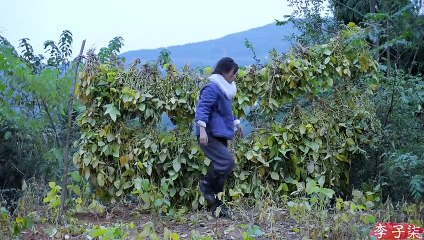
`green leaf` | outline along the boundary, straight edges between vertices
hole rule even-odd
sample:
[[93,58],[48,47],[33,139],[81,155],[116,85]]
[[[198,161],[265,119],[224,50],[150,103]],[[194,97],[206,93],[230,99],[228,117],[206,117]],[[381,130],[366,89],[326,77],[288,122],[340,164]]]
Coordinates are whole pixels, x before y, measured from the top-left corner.
[[57,186],[55,182],[49,182],[49,184],[48,184],[51,189],[55,188]]
[[191,149],[191,154],[193,155],[197,153],[198,152],[198,148],[194,147]]
[[152,143],[150,139],[146,139],[145,144],[144,142],[144,146],[146,149],[149,148]]
[[146,108],[146,105],[143,103],[141,103],[138,108],[141,112],[144,112]]
[[58,232],[57,228],[53,227],[51,228],[50,228],[46,230],[45,231],[46,234],[51,238],[53,238],[56,233]]
[[181,88],[179,87],[177,87],[175,91],[176,95],[179,96],[182,92]]
[[272,172],[271,174],[271,178],[274,180],[279,180],[279,174],[276,172]]
[[60,198],[56,198],[53,202],[50,203],[50,206],[54,208],[60,205]]
[[322,193],[329,198],[332,198],[335,192],[331,189],[326,188],[322,188],[321,190],[321,194]]
[[121,189],[119,190],[114,194],[118,197],[121,196],[123,192]]
[[305,126],[301,125],[299,128],[299,131],[302,135],[305,134],[306,130]]
[[4,92],[6,89],[6,85],[1,82],[0,83],[0,92]]
[[108,104],[103,107],[106,108],[106,110],[104,114],[109,114],[112,120],[115,122],[117,118],[117,116],[121,115],[119,111],[114,105],[115,104]]
[[142,188],[144,191],[148,191],[150,188],[150,183],[148,179],[143,179],[142,184]]
[[122,99],[124,103],[131,102],[133,99],[133,97],[127,94],[124,94],[122,98]]
[[350,28],[352,28],[356,26],[357,25],[353,22],[350,22],[346,25]]
[[85,157],[83,160],[83,162],[85,166],[89,166],[91,162],[91,158],[89,157]]
[[316,181],[312,180],[313,179],[308,179],[306,184],[306,188],[305,189],[307,194],[310,194],[315,193],[319,191],[319,187],[317,187],[317,185]]
[[5,141],[6,140],[9,140],[11,138],[12,134],[10,131],[7,131],[4,136]]
[[372,215],[369,215],[368,217],[368,221],[372,224],[376,223],[376,217]]
[[141,190],[142,188],[142,179],[138,178],[137,178],[133,180],[134,186],[135,189],[137,190]]
[[351,146],[355,145],[355,143],[353,139],[352,138],[348,138],[347,137],[346,142],[349,146]]
[[162,164],[165,160],[167,156],[168,155],[164,152],[161,152],[159,155],[160,162],[162,162]]
[[313,161],[309,161],[309,163],[307,165],[307,169],[309,173],[313,173],[315,169],[315,166]]
[[158,146],[154,143],[150,146],[151,148],[153,153],[156,153],[158,148]]
[[98,146],[96,144],[92,144],[91,147],[91,152],[94,153],[97,151]]
[[277,101],[278,100],[272,99],[274,98],[269,98],[269,102],[271,103],[276,107],[280,106],[279,105]]
[[332,51],[329,49],[325,49],[323,53],[328,56],[331,55]]
[[337,68],[336,66],[336,70],[339,75],[342,76],[342,70],[341,66],[338,66]]
[[156,199],[154,203],[156,207],[160,207],[163,203],[163,199]]
[[325,177],[323,176],[322,175],[318,181],[319,186],[322,187],[323,187],[323,186],[325,182]]
[[324,62],[324,64],[328,64],[330,61],[330,57],[327,57]]
[[181,168],[181,163],[177,160],[179,159],[175,159],[174,161],[173,159],[173,168],[175,172],[179,172],[179,171]]
[[313,141],[312,143],[312,141],[308,143],[308,145],[314,152],[318,152],[319,148],[319,144],[317,142]]
[[80,196],[81,194],[81,190],[79,186],[77,185],[71,185],[72,187],[73,192],[77,195]]
[[113,141],[115,137],[112,133],[108,133],[107,135],[107,139],[109,143],[110,142]]
[[246,154],[246,158],[249,160],[251,160],[253,158],[253,154],[251,150],[249,150]]
[[90,237],[94,238],[104,235],[107,231],[106,229],[98,228],[97,229],[90,231],[89,236],[90,234]]
[[79,183],[81,181],[81,177],[78,171],[75,171],[71,173],[71,177],[72,177],[74,181]]

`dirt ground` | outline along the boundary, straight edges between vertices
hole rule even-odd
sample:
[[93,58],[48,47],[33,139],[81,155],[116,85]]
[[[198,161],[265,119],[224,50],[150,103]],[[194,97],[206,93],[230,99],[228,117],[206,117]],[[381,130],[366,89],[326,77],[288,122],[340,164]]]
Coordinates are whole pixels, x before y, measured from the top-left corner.
[[[27,230],[22,232],[22,239],[52,239],[48,237],[47,230],[52,228],[56,228],[58,232],[54,235],[53,239],[88,239],[83,229],[91,229],[94,225],[98,225],[106,227],[121,226],[123,231],[128,233],[127,239],[137,239],[137,236],[142,232],[145,225],[149,223],[153,223],[155,232],[162,240],[165,227],[172,232],[178,233],[180,239],[189,239],[194,230],[203,237],[210,236],[214,239],[243,239],[243,233],[253,233],[255,228],[261,230],[256,232],[257,235],[252,239],[260,240],[265,239],[288,239],[293,240],[302,239],[302,236],[294,231],[296,229],[301,230],[301,227],[296,225],[287,212],[283,210],[273,214],[274,221],[268,221],[264,219],[260,222],[256,222],[260,217],[257,210],[247,209],[242,211],[238,210],[234,210],[234,215],[232,219],[226,218],[213,218],[210,212],[204,211],[198,211],[172,217],[138,211],[130,206],[121,206],[118,208],[114,208],[108,213],[99,215],[93,214],[74,214],[71,222],[64,226],[57,226],[45,224],[35,224],[35,231],[29,231]],[[129,223],[134,223],[134,228],[128,229]]]

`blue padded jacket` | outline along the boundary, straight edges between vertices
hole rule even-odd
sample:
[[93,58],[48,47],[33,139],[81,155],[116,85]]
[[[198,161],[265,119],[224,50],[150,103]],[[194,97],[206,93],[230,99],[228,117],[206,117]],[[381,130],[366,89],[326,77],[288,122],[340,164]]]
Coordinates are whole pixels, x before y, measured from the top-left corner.
[[199,124],[196,127],[196,133],[198,137],[200,134],[199,122],[206,125],[206,132],[208,135],[210,134],[215,137],[221,137],[229,140],[233,139],[235,130],[235,123],[236,119],[233,114],[232,109],[232,99],[229,99],[225,93],[221,90],[217,84],[213,82],[208,82],[202,89],[200,93],[200,98],[196,109],[195,116],[195,122]]

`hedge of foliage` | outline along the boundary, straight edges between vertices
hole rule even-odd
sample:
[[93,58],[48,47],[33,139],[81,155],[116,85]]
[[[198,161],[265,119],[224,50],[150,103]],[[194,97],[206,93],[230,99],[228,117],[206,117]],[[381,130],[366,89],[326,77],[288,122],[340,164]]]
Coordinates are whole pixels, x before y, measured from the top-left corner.
[[[237,76],[238,93],[234,100],[234,112],[240,119],[256,114],[263,120],[258,129],[257,123],[252,134],[233,143],[237,164],[235,175],[228,184],[228,196],[235,198],[242,196],[260,196],[271,189],[274,194],[285,194],[296,188],[297,184],[311,178],[328,187],[347,188],[349,184],[349,173],[351,158],[364,154],[363,147],[370,146],[378,140],[379,124],[372,104],[367,100],[372,92],[369,88],[377,78],[377,64],[373,59],[366,41],[361,38],[362,29],[355,26],[348,26],[327,44],[305,48],[298,46],[283,56],[272,51],[268,64],[261,66],[250,66],[241,68]],[[76,145],[79,149],[74,156],[74,163],[81,173],[95,185],[99,196],[115,199],[126,193],[138,194],[148,208],[155,207],[167,212],[172,203],[196,208],[204,202],[197,189],[199,178],[204,174],[210,161],[202,155],[193,132],[193,119],[200,88],[207,80],[210,69],[195,71],[186,67],[178,71],[171,62],[162,65],[133,63],[127,70],[112,64],[101,64],[94,53],[89,53],[77,92],[79,98],[85,106],[85,111],[77,118],[82,134]],[[174,130],[162,130],[158,127],[163,113],[167,114],[176,126]],[[284,119],[276,120],[279,113],[285,113]]]

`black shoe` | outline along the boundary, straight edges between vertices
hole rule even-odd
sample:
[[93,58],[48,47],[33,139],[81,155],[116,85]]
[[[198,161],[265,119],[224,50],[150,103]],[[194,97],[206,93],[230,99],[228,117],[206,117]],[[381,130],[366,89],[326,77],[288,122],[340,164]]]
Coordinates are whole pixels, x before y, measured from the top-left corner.
[[212,216],[216,218],[218,218],[223,217],[232,219],[233,215],[233,213],[230,208],[220,201],[219,202],[219,203],[214,206],[211,210],[212,210]]
[[207,203],[208,208],[209,207],[212,207],[216,205],[217,205],[217,200],[214,194],[209,191],[208,192],[207,182],[205,180],[201,180],[199,186],[200,184],[200,190],[202,193]]

